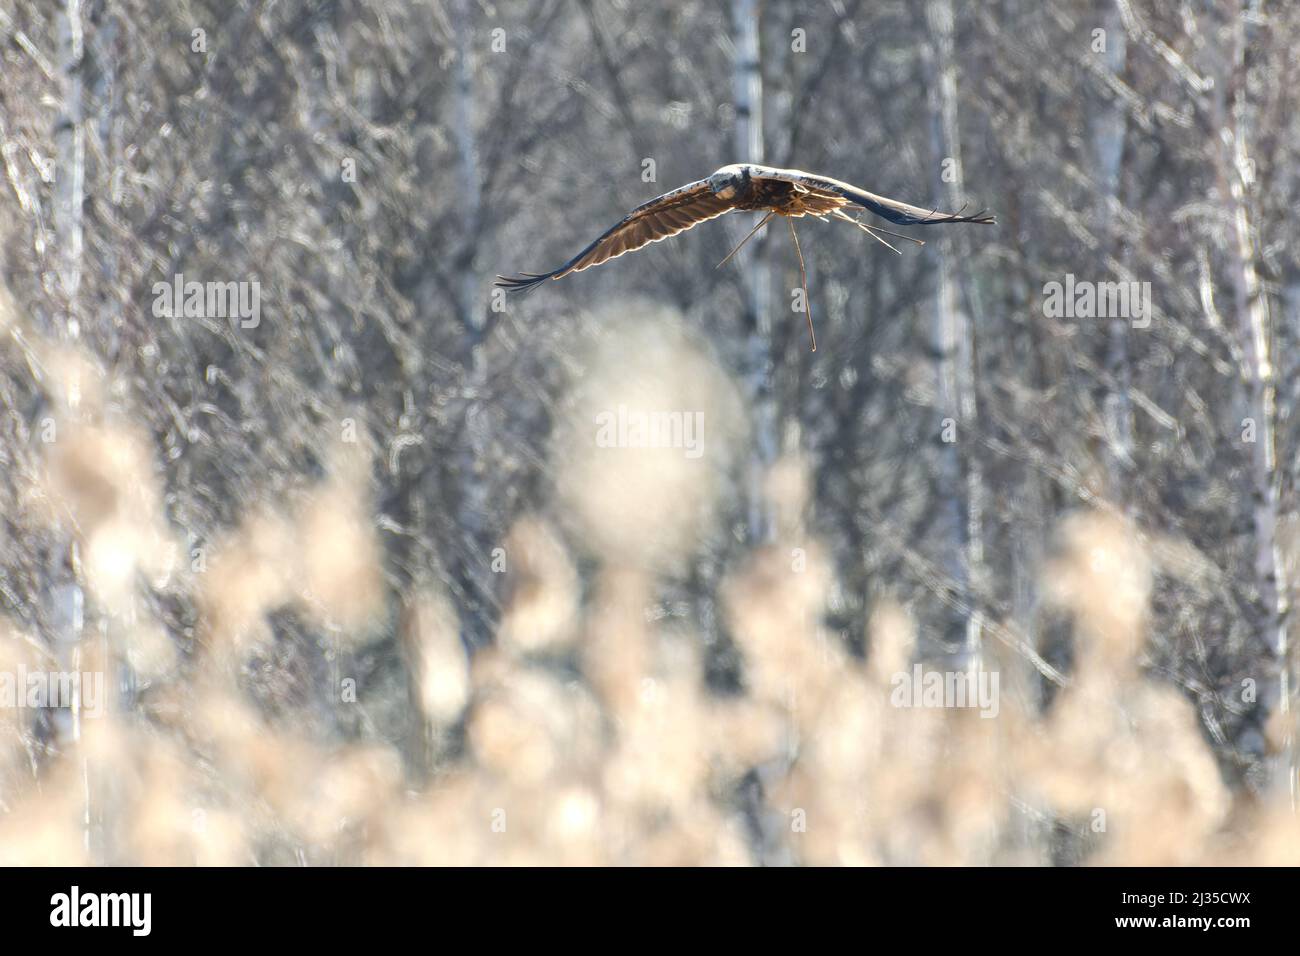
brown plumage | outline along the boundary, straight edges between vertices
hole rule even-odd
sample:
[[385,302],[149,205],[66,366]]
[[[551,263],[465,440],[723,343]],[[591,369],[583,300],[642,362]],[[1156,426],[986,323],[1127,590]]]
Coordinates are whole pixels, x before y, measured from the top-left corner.
[[[726,261],[776,214],[791,219],[809,215],[822,218],[828,215],[854,224],[893,249],[877,231],[921,244],[919,240],[870,227],[847,214],[842,207],[857,206],[899,226],[970,222],[992,225],[994,219],[981,213],[971,216],[937,212],[879,196],[838,180],[801,171],[746,164],[724,166],[709,177],[676,189],[640,206],[562,266],[550,272],[497,278],[496,285],[512,291],[529,291],[548,279],[557,279],[603,263],[653,242],[662,241],[733,210],[762,210],[768,214],[722,262]],[[798,240],[791,222],[790,227],[798,251]],[[812,333],[811,314],[809,309],[809,328]],[[801,274],[804,264],[800,253]]]

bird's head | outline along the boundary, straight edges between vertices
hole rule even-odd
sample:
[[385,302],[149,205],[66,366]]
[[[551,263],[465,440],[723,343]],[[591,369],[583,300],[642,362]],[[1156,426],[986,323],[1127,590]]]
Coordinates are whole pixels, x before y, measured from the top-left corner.
[[726,200],[734,198],[741,187],[746,174],[741,166],[731,165],[720,168],[706,180],[712,192],[720,198]]

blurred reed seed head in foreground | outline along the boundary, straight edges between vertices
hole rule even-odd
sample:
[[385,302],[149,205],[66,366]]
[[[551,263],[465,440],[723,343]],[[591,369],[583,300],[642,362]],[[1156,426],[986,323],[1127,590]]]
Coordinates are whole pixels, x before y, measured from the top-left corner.
[[459,620],[453,605],[439,586],[428,583],[405,601],[400,623],[405,652],[423,715],[432,727],[444,727],[457,720],[469,701],[470,689],[469,663],[460,634]]
[[1129,522],[1110,513],[1082,512],[1066,518],[1058,532],[1058,554],[1044,572],[1046,595],[1072,614],[1076,632],[1077,661],[1071,685],[1065,687],[1022,753],[1028,792],[1040,794],[1057,815],[1086,821],[1093,832],[1107,835],[1096,862],[1118,865],[1186,865],[1200,860],[1226,819],[1231,799],[1205,741],[1192,705],[1174,688],[1149,681],[1137,669],[1144,639],[1153,572],[1146,542]]
[[68,346],[38,347],[46,395],[50,400],[49,412],[37,421],[37,437],[44,454],[36,479],[20,491],[24,507],[50,528],[70,532],[77,546],[72,553],[96,610],[115,631],[120,649],[138,675],[146,680],[167,670],[175,663],[174,645],[158,622],[139,612],[140,583],[162,590],[175,583],[183,555],[180,538],[165,520],[161,461],[147,431],[141,428],[128,396],[84,351]]
[[[78,644],[81,666],[107,671],[119,649],[146,686],[132,709],[112,709],[64,750],[40,749],[38,710],[0,710],[0,863],[303,864],[370,862],[443,864],[1050,863],[1050,836],[1032,832],[1034,819],[1092,837],[1087,860],[1110,863],[1289,862],[1300,839],[1293,817],[1264,806],[1235,809],[1189,701],[1138,669],[1155,572],[1145,539],[1124,519],[1102,512],[1077,513],[1059,525],[1055,555],[1040,577],[1041,593],[1072,616],[1076,654],[1068,682],[1039,714],[1005,702],[996,720],[965,711],[892,707],[891,680],[916,654],[915,608],[894,602],[884,581],[869,618],[865,658],[856,657],[822,617],[837,580],[828,549],[806,529],[811,472],[797,451],[781,456],[761,484],[774,516],[774,540],[729,564],[717,597],[742,667],[739,689],[719,695],[706,684],[701,638],[690,621],[653,618],[658,574],[685,565],[716,513],[747,435],[735,384],[663,314],[646,311],[610,323],[590,348],[552,449],[558,496],[554,519],[524,514],[501,540],[508,567],[497,640],[469,656],[446,584],[431,575],[394,594],[383,574],[369,446],[319,436],[323,476],[281,475],[288,492],[253,489],[232,525],[202,544],[203,561],[186,569],[162,494],[165,456],[103,370],[71,349],[45,353],[54,437],[30,453],[22,513],[68,531],[83,556],[78,565],[92,613],[107,620],[106,660],[97,636]],[[400,748],[372,731],[344,738],[305,697],[282,700],[271,718],[232,667],[187,666],[155,605],[141,598],[149,587],[193,597],[201,646],[228,663],[317,638],[271,630],[269,615],[289,607],[348,651],[375,649],[393,603],[411,713],[438,747],[423,776]],[[0,672],[58,666],[36,637],[1,623]],[[586,583],[556,526],[563,525],[599,562]],[[367,716],[397,686],[360,682],[355,709]],[[672,431],[673,416],[701,415],[703,431]],[[147,663],[142,634],[166,651]]]
[[381,550],[375,534],[369,479],[369,460],[365,448],[340,444],[326,446],[326,479],[290,494],[288,507],[258,503],[243,518],[240,525],[214,542],[198,578],[199,600],[204,610],[209,644],[218,651],[239,653],[268,635],[266,615],[288,604],[300,607],[344,644],[352,647],[371,640],[385,605]]
[[734,456],[747,429],[737,388],[712,358],[682,332],[678,315],[660,307],[637,304],[597,318],[595,341],[577,360],[580,371],[568,408],[557,428],[552,451],[561,511],[587,549],[608,562],[658,570],[690,553],[702,531],[710,526]]
[[517,653],[556,651],[570,646],[576,637],[580,590],[578,574],[563,542],[550,524],[534,516],[527,515],[517,521],[508,534],[502,546],[508,562],[503,614],[498,633],[499,644]]
[[370,455],[364,446],[332,443],[329,450],[327,481],[307,491],[298,514],[304,599],[322,624],[339,634],[348,644],[358,644],[373,635],[373,626],[384,605],[381,549],[376,536],[370,482]]
[[1141,646],[1154,574],[1149,554],[1136,529],[1122,517],[1100,512],[1086,512],[1068,516],[1057,531],[1058,556],[1048,564],[1044,577],[1045,596],[1070,613],[1086,639],[1081,644],[1081,665],[1120,669],[1133,666]]
[[71,528],[83,545],[83,570],[93,595],[111,615],[130,615],[139,572],[155,587],[164,587],[179,563],[180,549],[164,520],[160,470],[149,436],[133,423],[130,409],[123,399],[112,397],[109,383],[101,368],[77,349],[57,347],[44,350],[47,395],[53,400],[53,409],[37,424],[46,453],[44,481],[38,490],[48,521]]

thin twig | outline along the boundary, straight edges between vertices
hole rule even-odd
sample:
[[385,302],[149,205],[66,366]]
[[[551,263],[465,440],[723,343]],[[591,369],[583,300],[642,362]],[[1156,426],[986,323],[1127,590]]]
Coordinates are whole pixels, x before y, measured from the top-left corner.
[[770,211],[739,244],[728,253],[726,257],[715,266],[715,269],[719,268],[732,258],[776,213]]
[[815,335],[811,313],[811,302],[808,292],[805,265],[796,231],[791,218],[786,219],[789,226],[799,261],[804,299],[803,303],[811,339],[811,351],[815,352],[817,349]]

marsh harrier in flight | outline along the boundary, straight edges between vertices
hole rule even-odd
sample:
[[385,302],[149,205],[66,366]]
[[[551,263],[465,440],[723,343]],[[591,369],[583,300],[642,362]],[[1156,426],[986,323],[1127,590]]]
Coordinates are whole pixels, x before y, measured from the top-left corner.
[[792,219],[809,215],[825,220],[827,216],[849,222],[898,252],[880,233],[923,245],[922,241],[868,225],[847,213],[843,207],[856,206],[897,225],[921,225],[969,222],[992,225],[994,218],[981,213],[971,216],[937,212],[883,197],[834,179],[792,169],[782,169],[752,164],[735,164],[722,167],[706,179],[694,182],[665,194],[638,207],[561,267],[544,274],[525,273],[513,278],[497,276],[496,285],[512,291],[529,291],[548,279],[556,279],[596,266],[653,242],[662,241],[733,210],[763,211],[767,213],[748,235],[718,265],[724,264],[775,215],[786,217],[799,259],[806,311],[813,351],[817,350],[806,283],[806,270]]

